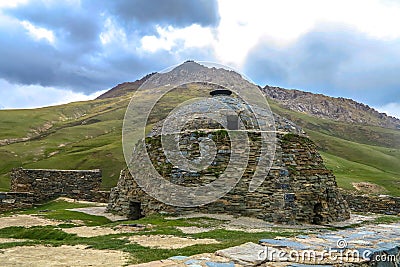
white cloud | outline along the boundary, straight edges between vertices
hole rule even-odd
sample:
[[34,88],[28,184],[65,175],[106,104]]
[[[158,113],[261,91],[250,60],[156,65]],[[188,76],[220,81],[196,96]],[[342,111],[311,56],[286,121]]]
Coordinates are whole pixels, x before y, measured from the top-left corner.
[[3,79],[0,79],[0,107],[5,109],[26,108],[35,108],[53,105],[57,105],[67,103],[79,101],[91,100],[108,90],[99,91],[88,95],[82,93],[78,93],[68,90],[64,90],[51,87],[45,87],[37,85],[22,85],[12,84]]
[[5,7],[15,7],[21,4],[23,4],[29,1],[27,0],[4,0],[0,1],[0,8]]
[[400,119],[400,103],[398,103],[392,102],[394,103],[389,103],[385,105],[378,107],[376,107],[377,110],[381,112],[383,112],[387,114],[395,117]]
[[166,27],[162,27],[158,26],[156,28],[159,37],[152,35],[142,37],[141,41],[142,49],[149,52],[155,52],[158,50],[163,50],[170,51],[182,42],[183,46],[178,49],[197,48],[204,47],[209,45],[214,42],[214,38],[211,29],[206,27],[202,27],[196,24],[191,24],[193,25],[187,27],[178,29],[171,26]]
[[100,33],[99,37],[102,44],[104,45],[111,44],[117,42],[120,44],[122,43],[126,43],[127,39],[125,31],[121,28],[117,26],[117,25],[111,18],[107,18],[105,21],[104,26],[104,31]]
[[46,39],[49,43],[53,44],[55,40],[55,38],[53,32],[49,30],[44,28],[38,27],[34,25],[28,21],[22,21],[21,24],[28,32],[31,37],[36,40]]
[[[219,0],[219,8],[221,20],[217,30],[218,36],[215,48],[217,57],[222,63],[231,64],[240,67],[250,49],[255,46],[261,38],[267,40],[278,49],[283,46],[293,43],[297,38],[321,25],[336,24],[344,25],[378,39],[394,39],[400,37],[400,6],[377,0],[329,0],[325,1],[317,0],[304,0],[300,1],[284,0],[277,1],[269,0],[249,0],[243,1]],[[318,30],[330,30],[321,28]]]

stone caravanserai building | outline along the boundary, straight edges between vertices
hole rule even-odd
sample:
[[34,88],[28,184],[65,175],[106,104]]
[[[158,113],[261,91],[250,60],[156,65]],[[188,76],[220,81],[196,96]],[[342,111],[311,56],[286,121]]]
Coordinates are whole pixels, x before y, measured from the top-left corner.
[[[246,130],[249,138],[249,159],[241,179],[231,191],[221,198],[211,203],[197,207],[185,208],[167,205],[155,199],[142,190],[133,177],[140,177],[145,178],[150,174],[146,169],[140,167],[141,154],[133,155],[132,175],[128,169],[122,170],[117,186],[111,190],[108,211],[135,219],[154,213],[162,212],[181,213],[192,211],[210,213],[221,213],[254,217],[267,221],[292,224],[303,223],[321,224],[348,219],[350,214],[348,205],[339,192],[335,178],[332,172],[325,167],[323,160],[317,150],[315,145],[305,134],[302,129],[290,121],[278,115],[274,114],[276,134],[275,153],[270,170],[261,185],[253,192],[249,192],[249,185],[258,163],[261,144],[261,136],[253,122],[248,105],[230,91],[225,89],[211,91],[212,98],[217,98],[237,113],[232,114],[222,108],[219,115],[226,118],[225,128],[229,130]],[[216,145],[217,151],[214,159],[208,168],[195,172],[180,169],[170,163],[161,148],[161,122],[155,125],[145,140],[146,148],[150,158],[158,173],[170,182],[188,187],[207,184],[215,180],[227,167],[229,161],[231,149],[229,136],[221,124],[203,116],[199,113],[197,119],[186,123],[180,135],[179,149],[190,161],[200,156],[199,143],[206,137],[212,139]]]

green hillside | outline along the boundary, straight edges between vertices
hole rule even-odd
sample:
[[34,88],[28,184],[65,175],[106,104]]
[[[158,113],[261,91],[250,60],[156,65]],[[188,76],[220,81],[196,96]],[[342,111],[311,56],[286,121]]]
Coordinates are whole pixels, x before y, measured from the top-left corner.
[[[124,161],[121,149],[121,141],[122,121],[129,98],[120,98],[72,103],[63,105],[30,110],[0,110],[0,125],[1,129],[0,140],[15,138],[31,137],[28,141],[18,141],[11,144],[0,146],[0,187],[2,191],[9,187],[9,171],[14,167],[37,168],[72,169],[85,169],[100,168],[103,172],[103,185],[105,189],[114,186],[118,178],[120,169],[124,168]],[[50,129],[38,133],[38,129],[49,122],[53,125]]]
[[[122,121],[125,111],[130,99],[129,95],[119,97],[96,100],[30,110],[0,110],[0,190],[8,190],[9,184],[9,172],[13,167],[36,168],[72,169],[86,169],[99,168],[103,170],[103,188],[108,189],[116,184],[120,170],[125,166],[121,142]],[[271,107],[273,111],[290,119],[302,126],[319,147],[328,167],[334,170],[340,186],[346,189],[352,189],[352,182],[366,181],[383,186],[388,194],[400,196],[400,131],[376,127],[349,124],[323,119],[319,119],[305,114],[287,110],[270,100]],[[185,89],[194,96],[198,96],[199,92],[190,88]],[[164,98],[171,99],[171,104],[178,95],[177,92]],[[185,93],[185,99],[189,98],[189,94]],[[143,102],[147,98],[143,94]],[[161,109],[169,110],[161,105]]]

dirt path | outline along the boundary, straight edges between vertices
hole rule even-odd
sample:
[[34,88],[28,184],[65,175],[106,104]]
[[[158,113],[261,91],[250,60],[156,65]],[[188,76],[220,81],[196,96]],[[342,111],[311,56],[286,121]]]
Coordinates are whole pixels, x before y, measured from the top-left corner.
[[150,236],[142,235],[139,236],[132,236],[127,239],[132,242],[137,243],[142,246],[155,248],[168,249],[176,249],[194,245],[199,244],[214,244],[219,243],[216,239],[203,239],[183,238],[170,235],[148,235]]
[[14,226],[20,226],[24,227],[37,226],[54,225],[58,225],[60,222],[53,220],[51,220],[30,215],[11,215],[13,216],[4,217],[0,217],[0,229],[2,228]]
[[99,250],[89,249],[85,246],[80,245],[78,246],[70,246],[50,247],[41,245],[39,246],[23,246],[0,250],[0,266],[9,266],[28,267],[36,266],[40,267],[45,266],[55,266],[59,267],[74,266],[122,266],[126,264],[130,254],[119,251],[107,250]]

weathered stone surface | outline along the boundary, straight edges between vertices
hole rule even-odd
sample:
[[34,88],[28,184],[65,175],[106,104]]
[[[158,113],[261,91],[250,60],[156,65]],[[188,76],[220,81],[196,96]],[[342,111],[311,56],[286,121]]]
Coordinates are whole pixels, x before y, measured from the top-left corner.
[[101,179],[101,170],[61,170],[39,169],[29,169],[17,168],[12,170],[11,175],[11,179],[10,192],[0,192],[0,211],[31,207],[33,204],[57,198],[62,196],[76,199],[100,202],[107,202],[109,198],[109,191],[100,191]]
[[61,196],[65,196],[77,199],[92,200],[95,198],[100,188],[101,182],[101,170],[58,170],[36,169],[28,169],[18,168],[11,171],[11,182],[10,191],[17,192],[29,192],[33,194],[36,202],[38,202],[54,198]]
[[400,215],[400,197],[395,197],[383,195],[384,196],[364,195],[360,195],[354,194],[347,192],[343,192],[342,194],[344,198],[345,198],[349,205],[351,210],[357,212],[369,212],[381,214],[392,215]]
[[[333,264],[331,266],[398,266],[400,262],[400,223],[395,224],[377,225],[370,225],[357,228],[351,228],[323,234],[301,235],[291,238],[269,239],[264,239],[260,240],[260,244],[265,247],[265,261],[287,261],[299,264],[312,264],[318,266],[323,266],[327,264]],[[292,266],[304,266],[302,265],[289,265]],[[281,257],[276,258],[277,254]],[[273,258],[268,257],[273,255]]]
[[254,266],[263,262],[262,257],[259,255],[263,253],[264,247],[260,245],[250,242],[238,246],[229,248],[217,251],[215,254],[219,256],[225,257],[232,260],[236,263],[238,263],[245,266]]
[[18,209],[27,208],[31,207],[34,202],[34,194],[26,192],[0,192],[0,212],[6,211],[14,209]]

